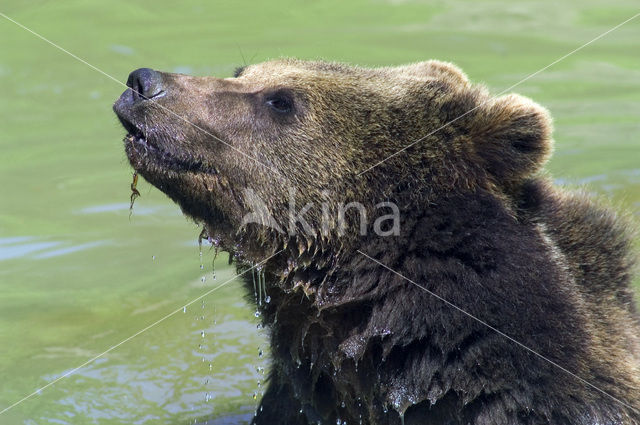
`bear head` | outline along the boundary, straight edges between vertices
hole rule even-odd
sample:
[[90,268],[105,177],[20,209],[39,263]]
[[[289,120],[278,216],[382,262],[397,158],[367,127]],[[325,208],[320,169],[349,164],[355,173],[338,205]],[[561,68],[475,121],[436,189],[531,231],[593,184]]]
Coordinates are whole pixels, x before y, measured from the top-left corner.
[[[300,251],[352,248],[362,227],[360,212],[343,207],[357,201],[372,217],[379,202],[393,203],[399,212],[426,207],[444,193],[485,188],[504,199],[544,164],[552,149],[550,119],[544,108],[519,95],[491,97],[483,86],[472,85],[463,72],[452,64],[432,60],[399,67],[367,68],[325,62],[281,59],[239,68],[233,78],[197,77],[139,69],[130,75],[127,89],[113,107],[128,133],[124,140],[126,153],[135,171],[178,203],[187,215],[204,224],[204,233],[225,249],[241,253],[248,261],[260,261],[265,255],[290,244]],[[301,220],[292,220],[292,203],[296,212],[305,212]]]

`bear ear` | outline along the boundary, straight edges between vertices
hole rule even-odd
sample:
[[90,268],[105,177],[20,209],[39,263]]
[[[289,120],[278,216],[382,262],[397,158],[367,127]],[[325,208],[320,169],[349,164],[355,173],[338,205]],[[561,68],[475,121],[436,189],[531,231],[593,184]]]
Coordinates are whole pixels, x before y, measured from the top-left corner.
[[551,136],[552,130],[551,119],[546,109],[527,98],[514,94],[510,94],[495,99],[491,99],[480,106],[471,123],[471,129],[470,133],[473,150],[476,158],[497,182],[507,184],[517,182],[539,171],[548,159],[552,151],[552,141]]
[[434,60],[429,60],[404,66],[393,68],[397,74],[403,77],[407,77],[416,78],[422,80],[433,79],[442,80],[454,87],[459,86],[468,86],[470,83],[467,77],[461,69],[451,63]]

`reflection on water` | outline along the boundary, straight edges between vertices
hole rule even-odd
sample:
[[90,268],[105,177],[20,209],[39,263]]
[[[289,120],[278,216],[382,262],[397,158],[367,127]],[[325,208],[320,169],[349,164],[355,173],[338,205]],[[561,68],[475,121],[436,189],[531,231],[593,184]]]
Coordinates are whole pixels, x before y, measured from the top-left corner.
[[[76,211],[77,214],[92,214],[116,212],[129,214],[130,203],[112,203],[110,204],[105,204],[86,207]],[[150,206],[138,205],[141,203],[137,203],[134,207],[133,214],[142,216],[160,213],[168,213],[175,214],[176,209],[172,208],[168,208],[165,206]]]
[[640,168],[626,169],[613,171],[605,174],[597,174],[576,178],[557,177],[553,179],[556,185],[574,187],[584,187],[592,191],[599,189],[612,197],[616,193],[630,187],[640,185]]
[[581,178],[571,179],[559,177],[555,178],[554,181],[557,185],[585,185],[590,184],[595,182],[599,182],[606,181],[609,177],[605,174],[600,174],[598,175],[587,176]]
[[66,247],[36,254],[34,258],[38,259],[42,259],[65,255],[84,250],[100,246],[107,244],[107,241],[95,241]]
[[[22,237],[0,238],[0,261],[25,257],[36,259],[45,259],[69,254],[89,249],[100,246],[106,245],[108,241],[98,241],[76,244],[70,242],[58,241],[45,241],[39,240],[32,236],[24,236]],[[61,247],[56,249],[51,248]]]
[[120,54],[129,56],[134,54],[135,50],[131,47],[124,45],[122,45],[114,44],[110,46],[110,49],[115,52]]
[[182,66],[177,66],[172,69],[173,74],[174,73],[187,74],[194,74],[194,70],[193,67],[185,65],[180,65]]
[[35,252],[58,246],[61,242],[54,241],[50,242],[38,241],[34,241],[34,237],[25,236],[21,237],[4,238],[0,239],[0,260],[4,260],[22,257]]
[[244,425],[249,424],[253,417],[253,413],[246,413],[248,414],[227,416],[216,419],[203,422],[198,421],[193,424],[195,425]]

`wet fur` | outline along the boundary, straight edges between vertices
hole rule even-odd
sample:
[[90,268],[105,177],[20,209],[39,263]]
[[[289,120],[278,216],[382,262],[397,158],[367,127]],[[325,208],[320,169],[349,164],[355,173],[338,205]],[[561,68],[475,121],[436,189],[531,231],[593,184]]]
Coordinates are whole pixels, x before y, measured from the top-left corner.
[[[332,279],[324,284],[331,296],[323,296],[321,309],[301,293],[287,294],[270,285],[269,293],[274,300],[265,310],[265,322],[272,324],[271,337],[274,362],[271,383],[254,423],[336,423],[337,419],[351,423],[399,424],[402,413],[406,424],[552,424],[639,423],[637,414],[420,289],[358,254],[335,265]],[[388,266],[614,396],[637,407],[637,318],[628,285],[620,285],[616,303],[602,303],[611,287],[609,278],[587,270],[598,267],[601,257],[582,263],[582,276],[572,272],[565,242],[571,235],[567,229],[558,233],[552,212],[567,214],[575,207],[541,202],[536,197],[546,184],[532,180],[519,200],[524,204],[515,216],[489,193],[481,191],[453,194],[424,209],[424,213],[403,223],[407,238],[368,240],[360,248]],[[610,218],[599,216],[581,229],[600,236],[588,250],[600,253],[611,248],[628,249],[629,241]],[[609,263],[627,283],[631,264],[623,254]],[[562,247],[550,246],[549,227]],[[580,204],[586,217],[596,207]],[[615,315],[601,321],[602,315]]]
[[[159,101],[208,129],[209,137],[149,104],[115,108],[124,123],[135,123],[163,158],[130,143],[125,146],[134,169],[178,203],[186,214],[203,223],[206,233],[235,253],[240,271],[275,254],[264,265],[270,303],[262,305],[262,317],[270,332],[273,363],[268,387],[253,422],[258,425],[359,423],[378,424],[498,425],[529,424],[640,424],[640,328],[630,285],[634,265],[627,223],[583,196],[559,190],[538,174],[552,151],[550,119],[545,109],[522,96],[510,95],[493,99],[452,64],[430,61],[400,67],[372,69],[329,63],[284,59],[240,68],[233,79],[199,78],[163,73],[167,95]],[[288,187],[297,187],[297,205],[325,200],[324,190],[331,189],[329,208],[354,200],[393,201],[402,209],[400,237],[342,235],[332,228],[326,233],[282,235],[260,224],[239,225],[249,208],[241,189],[252,188],[280,223],[286,222]],[[370,256],[616,398],[618,402],[357,252]],[[263,93],[284,87],[296,98],[294,115],[274,118],[263,107]],[[253,152],[274,170],[269,170],[212,139],[211,134],[246,152]],[[359,177],[358,173],[454,119],[450,124]],[[316,229],[321,217],[310,212],[309,220]],[[249,278],[246,288],[253,298],[253,281]]]

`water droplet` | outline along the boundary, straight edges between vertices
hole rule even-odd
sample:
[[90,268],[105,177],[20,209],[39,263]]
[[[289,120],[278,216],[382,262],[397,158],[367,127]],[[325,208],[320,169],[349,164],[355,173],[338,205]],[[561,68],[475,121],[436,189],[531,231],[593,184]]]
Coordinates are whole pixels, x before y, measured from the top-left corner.
[[345,408],[345,403],[346,402],[342,401],[341,406],[343,408]]
[[204,269],[204,265],[202,264],[200,264],[200,269],[203,270]]
[[199,344],[198,348],[201,350],[203,346],[201,345],[203,344]]
[[152,260],[155,260],[156,258],[156,257],[154,254],[152,257]]
[[212,368],[212,363],[209,363],[209,369],[211,372]]
[[186,313],[186,306],[183,306],[183,310],[182,308],[183,313],[187,314]]
[[253,399],[256,400],[257,400],[257,393],[254,392],[253,395]]
[[339,417],[336,421],[336,425],[342,425],[343,423],[341,419]]
[[206,277],[204,276],[201,277],[201,282],[205,283],[204,282],[206,281]]
[[262,324],[258,323],[256,327],[258,329],[262,329]]
[[260,313],[261,314],[259,310],[256,310],[255,314],[254,312],[254,315],[256,318],[260,317]]
[[265,303],[270,303],[271,299],[271,298],[270,296],[266,296],[265,301]]
[[263,351],[260,349],[259,348],[258,355],[260,357],[264,356],[263,355]]
[[205,336],[205,331],[203,331],[205,330],[201,331],[201,337],[204,338]]

